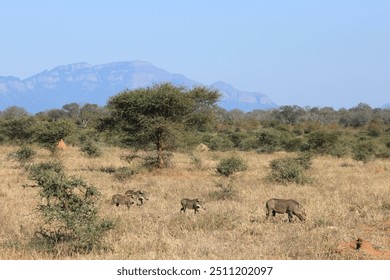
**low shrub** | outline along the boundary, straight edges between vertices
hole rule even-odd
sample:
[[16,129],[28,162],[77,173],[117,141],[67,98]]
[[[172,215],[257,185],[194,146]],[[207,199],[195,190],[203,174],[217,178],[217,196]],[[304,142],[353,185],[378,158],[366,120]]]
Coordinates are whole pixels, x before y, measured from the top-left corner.
[[30,146],[21,146],[17,151],[9,154],[8,157],[16,159],[17,161],[23,164],[32,160],[36,153]]
[[208,141],[203,141],[211,150],[218,151],[225,151],[233,149],[234,145],[234,144],[228,136],[223,134],[221,134],[213,137]]
[[310,147],[310,150],[315,153],[320,154],[330,154],[331,151],[334,150],[334,147],[339,140],[341,133],[336,131],[327,131],[319,130],[317,131],[312,131],[308,136],[308,138],[307,142]]
[[352,153],[352,158],[357,161],[361,161],[365,164],[366,164],[371,160],[374,158],[377,148],[373,141],[369,140],[362,140],[357,143],[353,148]]
[[32,243],[39,244],[40,247],[47,251],[52,252],[58,255],[68,255],[89,253],[93,250],[103,248],[102,238],[105,232],[113,228],[114,224],[111,220],[106,220],[99,217],[96,205],[97,200],[100,195],[96,188],[80,179],[66,176],[64,172],[62,163],[58,161],[52,161],[43,163],[31,165],[29,169],[29,178],[35,181],[40,190],[40,195],[47,202],[37,206],[43,218],[43,223],[38,230]]
[[228,177],[237,172],[244,171],[247,169],[247,164],[240,157],[236,156],[230,156],[232,157],[226,158],[221,160],[216,169],[217,174],[222,175]]
[[306,175],[305,171],[310,168],[311,162],[311,157],[308,153],[297,157],[286,157],[278,159],[272,160],[270,164],[271,171],[267,178],[268,180],[284,184],[293,183],[300,184],[304,184],[312,182],[311,178]]
[[209,195],[212,200],[232,200],[236,197],[237,193],[237,191],[234,185],[230,182],[226,185],[226,186],[221,183],[216,184],[216,186],[220,189],[217,191],[211,192]]
[[258,140],[258,143],[259,147],[258,152],[265,153],[270,153],[281,150],[282,148],[282,132],[273,128],[265,128],[260,131],[259,131],[257,136]]
[[98,157],[102,155],[102,152],[100,148],[95,144],[91,142],[86,142],[80,147],[80,151],[84,153],[90,157]]

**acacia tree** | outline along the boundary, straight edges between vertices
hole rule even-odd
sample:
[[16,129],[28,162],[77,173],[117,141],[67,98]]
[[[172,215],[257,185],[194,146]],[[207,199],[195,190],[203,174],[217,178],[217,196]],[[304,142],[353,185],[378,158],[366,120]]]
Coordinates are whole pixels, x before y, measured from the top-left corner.
[[162,83],[150,87],[131,90],[126,90],[111,98],[107,105],[111,113],[110,117],[106,118],[104,124],[122,133],[125,143],[139,147],[146,148],[152,145],[157,152],[158,162],[158,167],[165,167],[163,153],[172,150],[177,146],[177,142],[181,135],[196,130],[204,130],[213,119],[213,109],[220,96],[219,91],[203,87],[196,87],[191,89],[175,86],[170,83]]

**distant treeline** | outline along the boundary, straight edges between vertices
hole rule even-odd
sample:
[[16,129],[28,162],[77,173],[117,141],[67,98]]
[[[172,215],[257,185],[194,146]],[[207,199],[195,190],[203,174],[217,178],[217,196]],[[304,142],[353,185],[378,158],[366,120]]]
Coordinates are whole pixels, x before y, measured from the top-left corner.
[[[239,110],[228,111],[219,107],[214,107],[214,118],[210,125],[203,127],[197,132],[196,137],[182,137],[178,149],[189,149],[200,143],[204,143],[212,150],[255,150],[259,152],[290,151],[304,151],[322,154],[329,154],[339,157],[350,155],[358,160],[366,161],[373,157],[390,157],[390,109],[371,108],[368,104],[360,103],[356,107],[336,110],[330,107],[312,107],[284,106],[271,110],[256,110],[246,113]],[[13,143],[44,143],[47,131],[55,132],[55,139],[63,138],[69,143],[76,145],[89,141],[109,145],[124,145],[119,136],[111,133],[104,121],[111,113],[108,107],[101,107],[95,104],[81,104],[72,103],[64,105],[62,109],[54,109],[32,115],[22,108],[18,107],[10,107],[0,112],[0,143],[6,144]]]

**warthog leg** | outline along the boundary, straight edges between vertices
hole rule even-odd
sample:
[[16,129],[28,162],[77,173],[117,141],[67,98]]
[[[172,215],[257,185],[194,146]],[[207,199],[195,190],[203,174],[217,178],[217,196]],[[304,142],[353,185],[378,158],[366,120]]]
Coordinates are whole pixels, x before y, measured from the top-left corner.
[[288,213],[288,218],[289,222],[292,222],[293,217],[293,213],[290,211],[286,212]]

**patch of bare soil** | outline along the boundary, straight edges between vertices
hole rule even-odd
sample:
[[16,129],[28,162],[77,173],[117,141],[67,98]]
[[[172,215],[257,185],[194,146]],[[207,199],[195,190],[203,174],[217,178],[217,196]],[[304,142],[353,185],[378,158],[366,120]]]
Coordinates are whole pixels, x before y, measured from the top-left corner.
[[350,255],[354,253],[359,254],[365,255],[373,259],[382,259],[386,260],[390,259],[390,251],[380,250],[376,250],[369,241],[364,240],[360,238],[358,238],[358,239],[352,242],[346,243],[340,243],[336,250],[336,253],[343,255]]
[[[380,250],[374,249],[375,245],[368,241],[369,237],[364,240],[361,238],[357,238],[355,241],[347,243],[340,243],[335,251],[337,253],[341,255],[342,257],[353,256],[360,259],[390,260],[390,250]],[[385,234],[382,235],[385,240],[384,242],[390,242],[390,220],[386,220],[375,224],[376,225],[363,225],[363,231],[365,235],[370,236],[378,231],[380,231]]]

